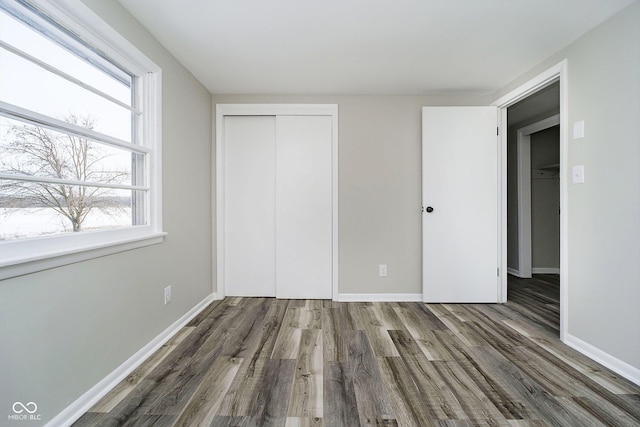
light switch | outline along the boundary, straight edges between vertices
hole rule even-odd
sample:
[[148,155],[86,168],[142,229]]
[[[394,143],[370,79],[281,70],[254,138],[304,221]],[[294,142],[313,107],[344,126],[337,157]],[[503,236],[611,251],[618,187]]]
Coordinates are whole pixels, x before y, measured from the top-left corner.
[[576,165],[578,166],[573,166],[572,171],[572,182],[575,184],[580,184],[585,182],[584,179],[584,165]]
[[582,121],[574,122],[573,127],[573,139],[579,139],[584,138],[584,128],[585,124],[583,119]]

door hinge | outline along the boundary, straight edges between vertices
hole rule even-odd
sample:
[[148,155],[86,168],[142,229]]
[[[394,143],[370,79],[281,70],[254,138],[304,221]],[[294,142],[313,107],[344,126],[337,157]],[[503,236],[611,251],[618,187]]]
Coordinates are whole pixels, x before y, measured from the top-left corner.
[[500,270],[501,269],[497,268],[497,276],[500,277]]
[[497,135],[499,135],[499,127],[497,127]]

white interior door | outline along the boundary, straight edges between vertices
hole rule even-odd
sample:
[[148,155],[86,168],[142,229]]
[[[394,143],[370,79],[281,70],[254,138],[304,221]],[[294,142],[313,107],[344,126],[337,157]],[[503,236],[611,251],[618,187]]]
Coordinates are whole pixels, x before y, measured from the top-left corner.
[[224,281],[226,294],[232,296],[274,296],[281,298],[331,299],[333,282],[333,116],[278,115],[274,116],[225,116],[223,145],[224,171],[224,262]]
[[328,116],[277,116],[276,159],[276,297],[281,298],[301,298],[330,299],[332,294],[332,118]]
[[225,213],[224,246],[225,254],[224,259],[225,289],[227,294],[233,296],[275,296],[275,163],[276,118],[272,116],[226,116],[224,120],[224,168],[225,196],[224,205]]
[[423,298],[425,302],[450,302],[454,303],[497,302],[499,286],[498,275],[498,183],[497,162],[498,158],[497,109],[493,107],[423,107],[423,141],[422,145],[423,167],[423,283]]

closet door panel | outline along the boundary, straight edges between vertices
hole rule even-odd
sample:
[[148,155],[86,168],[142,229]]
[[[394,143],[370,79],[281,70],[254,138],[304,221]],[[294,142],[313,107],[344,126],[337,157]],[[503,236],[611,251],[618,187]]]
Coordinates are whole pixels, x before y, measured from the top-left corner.
[[276,120],[274,116],[228,116],[224,118],[225,204],[225,288],[228,296],[275,296],[275,150]]
[[304,298],[331,299],[332,293],[332,118],[328,116],[278,116],[276,120],[277,135],[276,142],[276,296],[280,298]]

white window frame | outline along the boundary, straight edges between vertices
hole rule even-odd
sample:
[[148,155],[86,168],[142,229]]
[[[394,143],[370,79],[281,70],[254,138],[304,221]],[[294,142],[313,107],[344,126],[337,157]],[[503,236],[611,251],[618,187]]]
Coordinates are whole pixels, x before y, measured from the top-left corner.
[[147,225],[108,230],[66,234],[47,237],[11,240],[0,242],[0,280],[87,260],[160,243],[166,234],[162,227],[162,196],[161,105],[162,70],[128,41],[106,23],[80,0],[27,0],[32,4],[85,41],[105,53],[111,59],[139,77],[138,85],[143,94],[140,98],[144,139],[141,144],[148,153],[147,157],[149,196],[149,216]]

